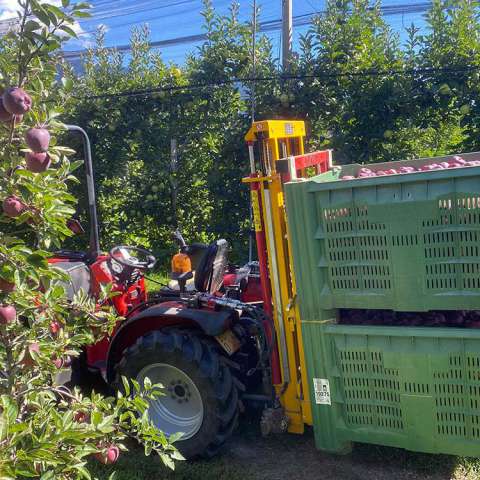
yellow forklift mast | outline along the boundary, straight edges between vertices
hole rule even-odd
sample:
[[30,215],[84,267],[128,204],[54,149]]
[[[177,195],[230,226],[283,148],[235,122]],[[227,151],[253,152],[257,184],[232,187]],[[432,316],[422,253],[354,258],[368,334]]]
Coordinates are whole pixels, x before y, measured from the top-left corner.
[[291,181],[299,181],[303,178],[328,170],[331,166],[331,150],[304,154],[305,123],[301,121],[281,120],[265,120],[253,123],[245,137],[249,150],[250,176],[241,180],[250,185],[258,257],[262,279],[263,296],[266,310],[273,318],[276,334],[276,349],[272,355],[272,376],[275,389],[288,419],[288,431],[294,433],[303,433],[305,424],[312,425],[312,416],[299,312],[296,302],[296,288],[291,259],[283,190],[284,183]]

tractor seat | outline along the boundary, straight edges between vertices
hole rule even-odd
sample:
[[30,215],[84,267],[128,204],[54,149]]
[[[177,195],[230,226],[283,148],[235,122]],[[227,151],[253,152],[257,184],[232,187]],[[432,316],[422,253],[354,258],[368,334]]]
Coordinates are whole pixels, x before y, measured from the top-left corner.
[[52,267],[59,268],[69,275],[68,280],[62,280],[58,281],[58,284],[64,287],[68,300],[73,300],[74,295],[82,290],[89,295],[91,288],[91,276],[89,267],[84,262],[74,261],[69,262],[65,261],[66,262],[57,262],[51,265]]
[[196,271],[194,279],[195,289],[199,292],[215,293],[221,288],[227,264],[228,243],[224,238],[211,243],[202,258]]
[[[215,293],[221,288],[227,263],[228,241],[221,239],[211,243],[208,247],[202,249],[202,256],[198,261],[196,267],[192,265],[193,269],[190,278],[187,279],[185,285],[185,292],[190,293],[195,292],[202,292]],[[171,297],[178,296],[180,292],[179,284],[176,278],[173,276],[167,288],[162,289],[161,293],[166,296]]]

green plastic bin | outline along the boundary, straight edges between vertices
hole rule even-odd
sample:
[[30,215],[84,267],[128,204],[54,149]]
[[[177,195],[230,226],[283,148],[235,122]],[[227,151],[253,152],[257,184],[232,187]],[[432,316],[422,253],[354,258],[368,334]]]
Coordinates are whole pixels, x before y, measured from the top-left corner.
[[[317,448],[338,453],[348,453],[352,442],[371,443],[402,448],[415,451],[471,456],[480,456],[480,331],[455,329],[348,326],[305,321],[301,323],[309,376],[311,382],[314,429]],[[328,382],[330,404],[321,402],[325,400],[314,392],[319,383],[324,385]]]
[[[316,290],[315,311],[321,308],[368,308],[410,311],[480,309],[480,167],[472,167],[350,180],[337,180],[341,176],[354,173],[362,165],[348,165],[303,182],[286,185],[287,213],[292,229],[293,241],[309,252],[305,262],[297,259],[298,271],[311,268],[310,281]],[[441,161],[450,157],[404,161],[405,165],[419,165]],[[385,169],[398,166],[399,162],[374,165],[376,169]],[[467,160],[480,160],[480,153],[461,155]],[[305,225],[310,229],[309,236],[304,235]]]
[[[287,213],[311,397],[316,443],[319,449],[340,453],[349,451],[353,442],[366,442],[425,452],[480,456],[480,330],[447,328],[355,326],[336,324],[337,308],[391,309],[400,311],[455,310],[480,309],[480,166],[343,181],[338,177],[354,173],[361,165],[349,165],[304,181],[288,183],[285,187]],[[441,161],[445,158],[408,161],[401,165],[416,165]],[[467,160],[480,159],[479,153],[461,155]]]

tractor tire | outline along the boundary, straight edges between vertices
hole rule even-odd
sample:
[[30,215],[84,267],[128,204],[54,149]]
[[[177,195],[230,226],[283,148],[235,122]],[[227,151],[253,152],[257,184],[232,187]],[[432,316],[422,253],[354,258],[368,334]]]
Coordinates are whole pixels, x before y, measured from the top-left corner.
[[181,430],[185,435],[174,444],[185,458],[211,457],[217,453],[233,432],[238,422],[239,402],[238,391],[231,372],[214,343],[191,332],[175,330],[177,331],[154,331],[138,339],[135,344],[125,350],[122,358],[116,367],[116,386],[122,386],[121,376],[138,380],[141,386],[146,376],[154,383],[161,383],[165,388],[164,395],[150,402],[149,415],[154,424],[168,436]]

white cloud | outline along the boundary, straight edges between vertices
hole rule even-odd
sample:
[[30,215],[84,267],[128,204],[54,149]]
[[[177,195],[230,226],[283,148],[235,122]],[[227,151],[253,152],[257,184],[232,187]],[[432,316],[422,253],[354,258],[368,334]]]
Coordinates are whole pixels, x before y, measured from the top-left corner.
[[[0,21],[3,24],[0,24],[0,33],[3,33],[3,30],[10,27],[8,20],[15,20],[18,18],[17,13],[20,9],[17,0],[0,0]],[[82,27],[78,21],[75,21],[73,25],[71,26],[74,32],[78,35],[82,35],[83,37],[80,41],[81,44],[88,41],[89,35],[85,33]],[[56,6],[61,6],[61,0],[48,0],[49,3]],[[39,0],[43,3],[47,3],[45,0]]]
[[16,13],[19,7],[18,6],[17,0],[0,0],[0,21],[2,20],[18,18]]

